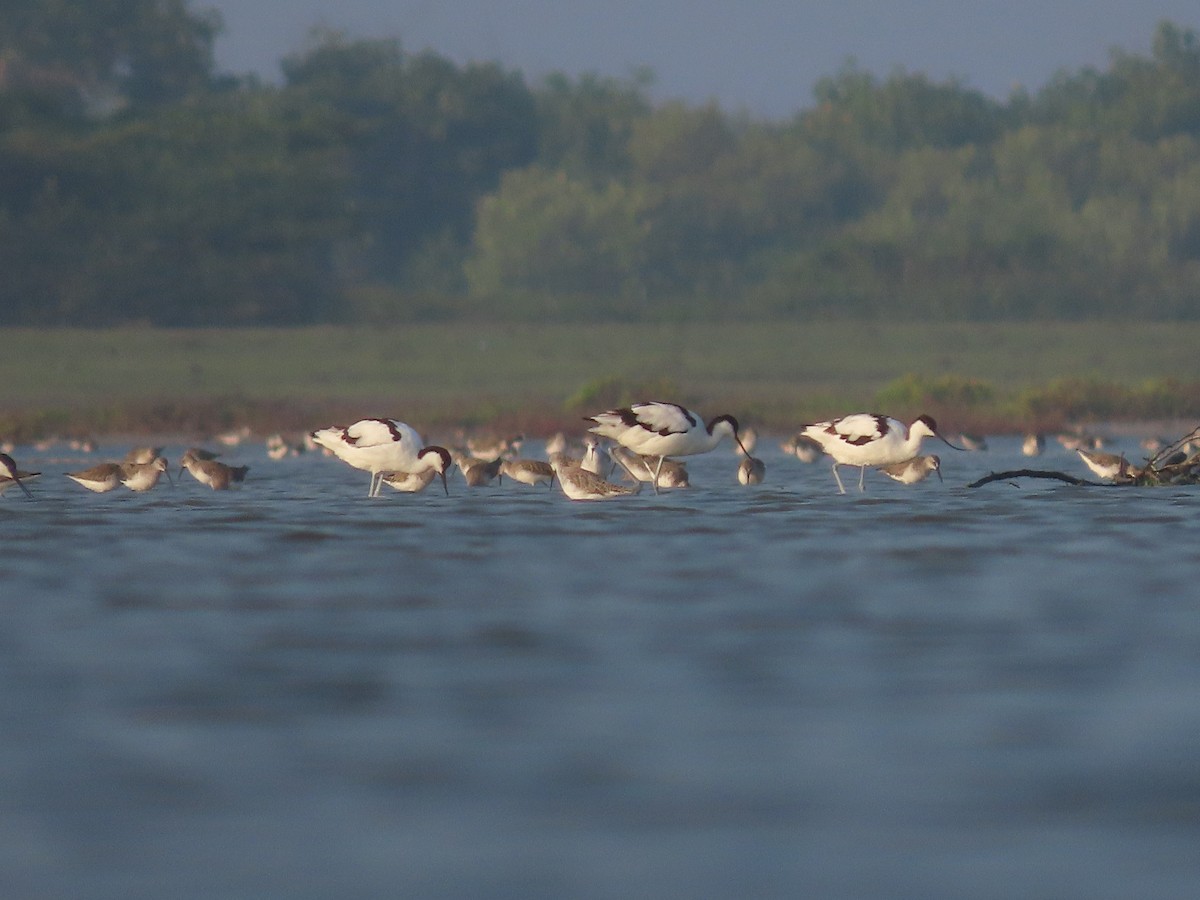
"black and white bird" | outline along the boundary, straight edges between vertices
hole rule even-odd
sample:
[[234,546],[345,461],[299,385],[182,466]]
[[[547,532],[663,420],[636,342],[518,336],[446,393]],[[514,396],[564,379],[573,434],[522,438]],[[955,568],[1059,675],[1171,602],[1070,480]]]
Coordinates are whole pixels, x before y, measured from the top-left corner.
[[345,427],[334,426],[313,431],[310,436],[316,444],[327,449],[344,462],[354,467],[372,473],[368,496],[373,497],[378,495],[382,482],[382,474],[386,472],[416,473],[431,468],[441,477],[444,489],[447,494],[446,473],[452,464],[451,454],[444,448],[432,445],[426,447],[417,431],[405,423],[383,418],[367,418]]
[[924,437],[935,437],[955,449],[963,449],[952,444],[940,435],[933,419],[925,414],[919,417],[909,426],[896,419],[876,414],[859,413],[805,426],[799,433],[818,442],[826,454],[834,459],[833,472],[841,494],[846,492],[838,471],[841,465],[854,465],[860,468],[859,490],[863,491],[865,469],[906,462],[918,455]]
[[[706,423],[698,414],[677,404],[657,401],[635,403],[628,407],[613,409],[584,419],[594,424],[588,431],[611,439],[617,443],[643,456],[673,457],[706,453],[715,448],[725,436],[731,436],[747,456],[740,440],[738,422],[732,415],[720,415]],[[662,462],[660,458],[659,469],[654,473],[653,484],[657,493],[658,477]]]

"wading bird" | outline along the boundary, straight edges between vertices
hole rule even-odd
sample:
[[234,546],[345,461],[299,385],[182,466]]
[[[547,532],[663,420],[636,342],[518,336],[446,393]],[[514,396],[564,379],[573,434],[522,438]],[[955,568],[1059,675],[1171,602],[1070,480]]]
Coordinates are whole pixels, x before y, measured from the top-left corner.
[[833,472],[841,494],[846,492],[838,471],[841,465],[854,465],[860,468],[859,490],[864,490],[864,476],[866,467],[878,467],[909,461],[918,454],[924,437],[935,437],[957,450],[963,449],[952,444],[939,434],[934,419],[924,414],[907,426],[897,419],[875,414],[860,413],[805,426],[799,433],[818,442],[826,454],[834,459]]
[[[643,456],[671,457],[706,453],[715,448],[726,435],[731,435],[745,455],[749,455],[742,446],[737,419],[730,415],[719,415],[706,424],[699,415],[677,404],[654,401],[633,404],[629,407],[613,409],[584,419],[594,424],[588,431],[611,439],[621,445]],[[663,462],[661,458],[652,480],[656,494],[658,489],[658,475]]]
[[416,473],[431,468],[440,476],[447,496],[446,472],[452,464],[451,454],[445,448],[437,446],[424,446],[420,435],[409,425],[392,419],[367,418],[345,427],[334,426],[311,432],[311,439],[351,466],[372,473],[368,497],[378,496],[382,474],[386,472]]

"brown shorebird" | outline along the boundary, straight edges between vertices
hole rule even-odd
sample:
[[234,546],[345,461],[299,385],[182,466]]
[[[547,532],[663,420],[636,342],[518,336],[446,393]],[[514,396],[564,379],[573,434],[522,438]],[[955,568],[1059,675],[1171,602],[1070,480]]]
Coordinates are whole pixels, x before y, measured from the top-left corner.
[[125,462],[121,465],[122,473],[121,482],[132,491],[139,492],[147,491],[155,487],[159,480],[161,475],[166,474],[171,484],[167,461],[164,457],[158,456],[151,461],[146,463]]
[[754,485],[761,484],[765,477],[765,465],[761,459],[745,455],[738,465],[737,475],[739,483],[746,485]]
[[941,481],[940,458],[934,454],[926,456],[919,456],[907,461],[879,467],[879,470],[894,480],[904,484],[913,484],[925,480],[931,472],[936,474]]
[[658,486],[662,488],[685,488],[690,486],[686,464],[676,460],[654,456],[642,456],[621,446],[614,446],[609,451],[611,458],[620,465],[634,481],[650,483],[654,480],[654,471],[659,471]]
[[388,472],[382,474],[382,483],[386,484],[399,492],[415,493],[420,492],[431,483],[438,474],[435,469],[429,468],[416,473]]
[[248,470],[247,466],[230,466],[215,460],[208,460],[198,459],[190,451],[185,453],[180,462],[180,476],[185,468],[197,481],[215,490],[224,490],[229,488],[232,483],[239,483],[243,481]]
[[67,473],[67,476],[88,490],[99,493],[104,493],[114,490],[120,485],[124,473],[120,464],[113,462],[105,462],[81,471],[73,473]]
[[554,479],[554,470],[550,463],[540,460],[519,458],[503,461],[500,471],[501,478],[508,477],[521,483],[533,486],[544,482],[552,486]]
[[610,483],[603,478],[579,466],[564,463],[559,456],[552,464],[560,486],[566,496],[572,500],[605,500],[634,495],[640,492],[641,484],[631,487]]

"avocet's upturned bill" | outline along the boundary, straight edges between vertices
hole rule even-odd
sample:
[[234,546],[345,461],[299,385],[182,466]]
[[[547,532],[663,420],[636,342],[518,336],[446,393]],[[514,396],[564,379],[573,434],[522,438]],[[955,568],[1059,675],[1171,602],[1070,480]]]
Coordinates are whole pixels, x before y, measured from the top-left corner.
[[368,496],[373,497],[378,494],[382,483],[382,473],[389,472],[417,473],[431,468],[441,477],[444,490],[447,495],[446,473],[452,464],[452,457],[447,449],[437,446],[424,446],[421,437],[411,426],[395,420],[380,418],[367,418],[345,427],[334,426],[311,432],[311,439],[351,466],[372,473]]
[[[651,401],[633,404],[629,407],[613,409],[584,419],[593,424],[589,431],[609,438],[643,456],[673,457],[706,453],[715,448],[726,435],[730,435],[747,456],[740,439],[738,421],[731,415],[719,415],[707,423],[696,413],[674,403]],[[657,493],[658,483],[658,470],[652,481]]]
[[881,415],[862,413],[805,426],[799,433],[818,442],[826,454],[834,459],[833,472],[841,494],[846,492],[838,471],[840,465],[854,465],[860,468],[859,489],[864,490],[864,475],[866,467],[879,467],[909,461],[919,454],[922,439],[934,436],[956,450],[963,450],[941,436],[931,416],[923,415],[907,426],[901,421]]

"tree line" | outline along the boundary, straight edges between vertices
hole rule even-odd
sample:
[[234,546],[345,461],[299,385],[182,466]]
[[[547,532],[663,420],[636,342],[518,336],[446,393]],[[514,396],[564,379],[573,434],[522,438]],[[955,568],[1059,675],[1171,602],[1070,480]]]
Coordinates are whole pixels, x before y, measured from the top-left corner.
[[850,65],[820,81],[810,102],[785,121],[765,121],[706,105],[651,101],[646,71],[622,79],[557,74],[533,84],[497,63],[456,64],[432,52],[407,53],[396,39],[351,40],[335,32],[314,32],[308,46],[283,60],[280,85],[216,73],[211,49],[222,24],[183,0],[10,0],[0,28],[0,304],[6,324],[195,326],[446,320],[694,320],[856,317],[979,321],[1025,319],[1196,319],[1200,313],[1200,50],[1195,31],[1167,22],[1157,25],[1150,57],[1114,51],[1105,70],[1063,71],[1043,87],[995,100],[961,83],[899,70],[882,78]]

